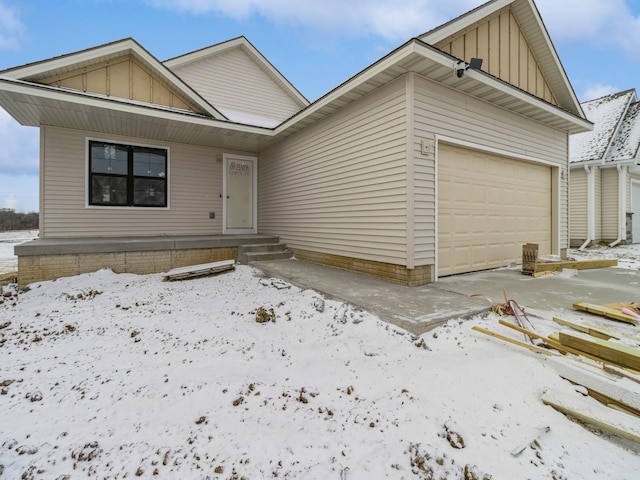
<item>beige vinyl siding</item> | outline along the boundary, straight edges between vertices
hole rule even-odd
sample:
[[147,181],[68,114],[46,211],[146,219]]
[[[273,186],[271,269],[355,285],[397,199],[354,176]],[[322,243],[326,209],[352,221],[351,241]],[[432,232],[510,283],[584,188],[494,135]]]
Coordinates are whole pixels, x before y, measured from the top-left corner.
[[407,201],[406,132],[405,128],[406,110],[404,79],[399,79],[261,153],[259,159],[259,233],[276,234],[292,248],[401,265],[406,265]]
[[[43,126],[41,131],[44,161],[44,170],[41,174],[45,180],[42,196],[42,236],[47,238],[62,237],[112,236],[179,235],[220,234],[222,230],[222,201],[220,197],[222,190],[222,171],[221,152],[211,148],[178,144],[164,143],[144,139],[114,136]],[[139,145],[146,145],[169,148],[169,208],[86,207],[87,178],[86,141],[90,138]],[[209,212],[215,212],[215,219],[209,219]]]
[[[416,265],[427,265],[435,259],[435,246],[430,232],[435,231],[435,159],[421,154],[421,140],[433,140],[437,134],[487,148],[495,149],[515,157],[522,156],[530,157],[566,168],[568,156],[567,134],[465,95],[421,77],[416,77],[415,108],[415,150],[416,164],[420,164],[420,174],[416,173],[416,192],[420,192],[420,202],[415,202],[416,212],[422,212],[415,222],[416,236]],[[560,191],[560,214],[559,248],[566,248],[568,241],[568,199],[567,182],[562,180]]]
[[601,216],[602,230],[601,235],[597,237],[607,241],[614,240],[618,237],[618,174],[617,169],[612,168],[601,169],[602,175],[602,184],[600,189],[602,197],[601,203],[602,207]]
[[570,171],[570,236],[572,240],[577,240],[584,241],[587,237],[587,173],[582,169],[574,169]]
[[596,169],[594,179],[594,220],[595,224],[593,241],[598,241],[602,240],[603,236],[602,211],[603,207],[602,200],[602,171],[596,167],[592,167]]
[[553,94],[549,85],[544,77],[536,59],[524,36],[520,27],[510,8],[507,7],[481,22],[437,43],[436,47],[468,63],[472,57],[483,58],[483,70],[536,96],[556,105],[558,101]]
[[626,189],[625,196],[626,194],[626,200],[627,212],[632,212],[632,180],[640,181],[640,175],[633,174],[628,171],[626,176],[627,180]]
[[301,106],[276,83],[269,75],[240,48],[232,49],[174,69],[176,74],[216,108],[227,109],[283,121],[299,111]]

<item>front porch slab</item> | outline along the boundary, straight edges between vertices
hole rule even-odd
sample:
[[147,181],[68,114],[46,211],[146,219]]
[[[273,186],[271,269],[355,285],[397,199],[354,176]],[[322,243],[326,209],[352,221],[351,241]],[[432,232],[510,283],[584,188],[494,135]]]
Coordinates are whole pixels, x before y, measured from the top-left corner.
[[167,272],[172,269],[191,265],[237,259],[238,245],[278,242],[278,236],[256,235],[213,235],[207,236],[120,237],[51,238],[38,239],[16,246],[14,251],[18,258],[18,282],[21,288],[31,283],[96,271],[103,268],[109,268],[118,273],[128,273],[143,274]]

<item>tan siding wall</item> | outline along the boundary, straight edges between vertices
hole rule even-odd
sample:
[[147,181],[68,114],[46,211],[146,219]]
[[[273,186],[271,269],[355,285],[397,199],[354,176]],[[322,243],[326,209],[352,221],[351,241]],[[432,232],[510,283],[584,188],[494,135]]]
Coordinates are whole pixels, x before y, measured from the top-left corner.
[[228,109],[280,120],[285,120],[300,110],[300,106],[276,84],[274,80],[256,63],[240,49],[233,49],[175,69],[173,71],[215,107]]
[[[421,265],[433,262],[435,255],[435,246],[433,242],[433,233],[435,229],[435,162],[433,158],[420,154],[420,143],[422,139],[434,139],[435,135],[442,135],[511,153],[531,157],[562,166],[566,168],[568,155],[567,136],[566,134],[464,95],[420,77],[416,78],[415,109],[415,133],[414,154],[416,158],[416,200],[415,204],[416,216],[416,264]],[[568,200],[567,181],[564,180],[560,192],[560,248],[566,248],[568,241]]]
[[602,225],[602,232],[600,238],[604,240],[615,240],[618,236],[618,171],[614,168],[602,169],[602,183],[601,187],[602,203],[601,219]]
[[280,235],[281,240],[293,248],[340,256],[359,258],[400,265],[406,265],[406,243],[407,221],[406,189],[407,185],[405,121],[406,117],[405,84],[403,77],[378,90],[320,122],[261,153],[259,160],[259,232]]
[[184,109],[199,111],[187,98],[172,91],[166,82],[154,75],[131,57],[127,57],[110,62],[106,62],[43,80],[42,83],[65,87],[100,94],[169,106]]
[[[144,139],[102,135],[93,133],[50,127],[41,127],[42,143],[44,151],[44,170],[41,174],[45,180],[42,202],[44,223],[41,234],[45,238],[60,237],[183,234],[183,235],[218,234],[222,232],[222,171],[221,152],[210,148],[178,144],[165,144]],[[86,137],[143,145],[169,147],[169,209],[101,207],[86,207],[87,176],[86,171]],[[209,212],[215,212],[216,219],[209,219]]]
[[582,169],[576,169],[570,171],[570,236],[571,240],[580,241],[584,241],[587,237],[587,173]]
[[600,241],[603,237],[602,210],[603,207],[602,202],[602,179],[601,170],[597,169],[595,173],[594,182],[594,193],[595,197],[594,202],[594,219],[595,223],[594,234],[594,241]]
[[633,174],[627,171],[627,176],[626,193],[625,191],[626,197],[626,212],[632,212],[632,180],[640,181],[640,174]]
[[436,46],[446,52],[467,62],[474,57],[480,58],[484,60],[482,69],[495,76],[547,101],[557,105],[558,101],[553,95],[549,86],[515,18],[509,8],[505,8],[485,21],[441,41]]

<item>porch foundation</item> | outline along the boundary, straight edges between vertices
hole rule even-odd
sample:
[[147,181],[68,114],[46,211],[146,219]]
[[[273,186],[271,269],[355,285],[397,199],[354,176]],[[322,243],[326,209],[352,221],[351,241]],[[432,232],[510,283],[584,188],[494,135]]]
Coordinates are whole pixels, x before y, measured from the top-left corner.
[[432,265],[420,266],[413,269],[409,269],[403,266],[369,260],[360,259],[315,252],[297,249],[293,249],[294,255],[296,259],[302,260],[334,267],[345,269],[372,276],[406,286],[418,286],[433,282]]
[[278,237],[259,235],[223,235],[217,236],[126,238],[39,239],[16,246],[14,251],[18,257],[18,283],[21,288],[31,283],[92,272],[108,267],[116,273],[126,273],[143,274],[166,272],[174,268],[204,263],[209,263],[225,260],[236,259],[239,245],[258,243],[278,242]]

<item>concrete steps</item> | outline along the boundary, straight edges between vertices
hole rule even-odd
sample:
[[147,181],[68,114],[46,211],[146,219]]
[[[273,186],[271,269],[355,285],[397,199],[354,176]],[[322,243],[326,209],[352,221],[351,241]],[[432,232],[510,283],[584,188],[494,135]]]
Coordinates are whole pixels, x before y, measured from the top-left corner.
[[239,245],[237,259],[238,263],[243,264],[248,264],[255,261],[262,261],[273,260],[290,259],[293,255],[291,251],[287,248],[286,244],[278,243],[263,243],[259,244],[255,244]]

